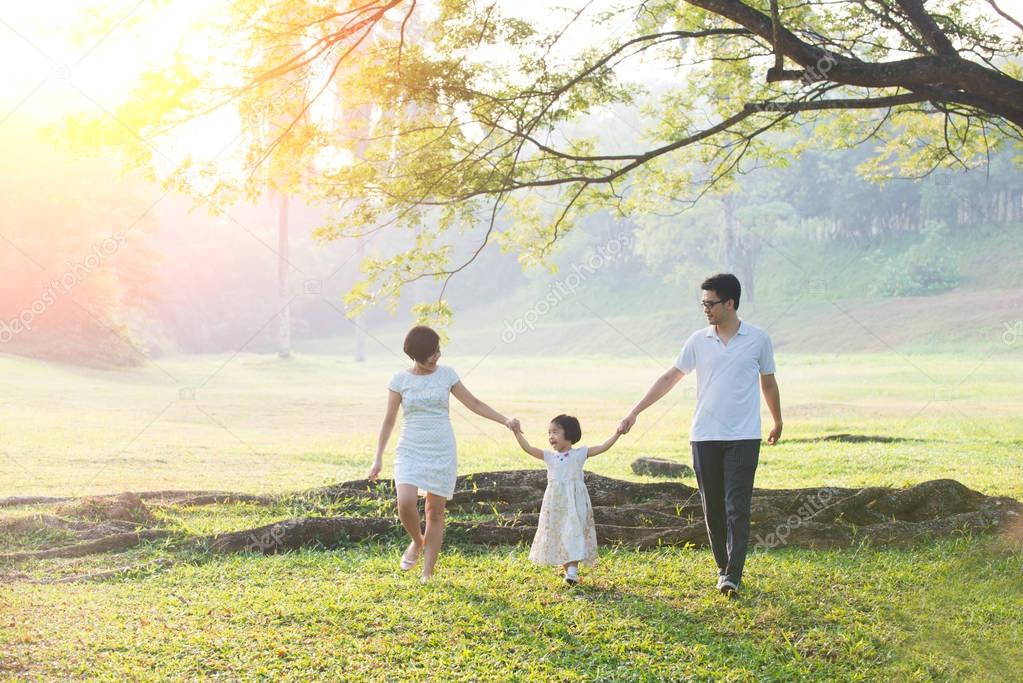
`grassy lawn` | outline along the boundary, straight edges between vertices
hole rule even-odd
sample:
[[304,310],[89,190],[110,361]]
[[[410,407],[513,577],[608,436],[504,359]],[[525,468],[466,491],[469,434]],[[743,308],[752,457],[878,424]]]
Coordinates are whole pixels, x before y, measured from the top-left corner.
[[[1023,665],[1023,550],[1004,538],[957,538],[923,544],[910,550],[865,547],[831,552],[780,548],[750,558],[743,601],[729,604],[714,592],[709,551],[674,547],[646,553],[606,547],[578,589],[567,589],[551,571],[529,564],[524,546],[479,550],[451,535],[434,584],[424,587],[396,569],[401,540],[393,536],[353,547],[269,557],[250,555],[215,557],[182,549],[179,538],[276,522],[299,511],[283,506],[228,505],[155,511],[175,535],[129,551],[72,560],[31,561],[0,568],[0,676],[8,680],[758,680],[1013,680]],[[0,496],[84,494],[173,488],[282,491],[363,476],[371,458],[388,378],[403,362],[390,355],[362,364],[331,356],[300,356],[288,362],[244,353],[236,357],[168,358],[146,369],[112,372],[72,369],[0,356]],[[786,426],[783,444],[763,450],[756,483],[761,487],[897,485],[949,476],[986,493],[1023,498],[1023,362],[1008,352],[987,356],[869,354],[777,355]],[[549,417],[563,411],[580,416],[586,442],[604,438],[672,357],[471,357],[452,354],[441,360],[457,368],[468,388],[500,410],[519,416],[532,440],[542,439]],[[632,480],[631,459],[645,454],[689,460],[687,437],[695,390],[686,380],[590,469]],[[461,472],[536,467],[502,427],[481,421],[453,402]],[[108,580],[43,585],[28,580],[132,566]],[[38,547],[53,538],[0,536],[0,552]],[[895,441],[827,442],[822,437],[843,433],[900,438]],[[49,510],[41,507],[1,511],[4,518]],[[393,441],[383,475],[391,472]]]
[[104,582],[44,586],[19,584],[0,587],[2,664],[13,678],[120,680],[584,680],[1011,680],[1023,662],[1020,651],[1023,554],[1002,549],[995,541],[963,539],[901,552],[888,550],[830,551],[783,550],[752,558],[744,600],[731,604],[709,589],[711,561],[705,552],[675,548],[643,553],[606,549],[580,589],[566,589],[551,572],[530,566],[524,548],[480,551],[453,544],[443,559],[443,579],[425,587],[396,569],[397,543],[269,557],[195,558],[163,572]]
[[[390,375],[405,363],[392,355],[361,364],[331,356],[302,356],[283,363],[272,356],[243,355],[164,360],[146,369],[115,372],[66,368],[0,356],[0,495],[63,495],[180,488],[281,491],[364,476],[372,458]],[[782,445],[763,451],[756,481],[764,487],[887,484],[898,485],[951,476],[980,491],[1023,498],[1023,412],[1023,362],[1009,352],[980,358],[931,355],[851,354],[837,356],[777,355],[786,428]],[[603,440],[674,357],[487,357],[445,356],[474,393],[505,414],[519,416],[531,441],[543,439],[550,417],[565,411],[581,418],[584,442]],[[690,460],[688,433],[696,386],[688,377],[669,395],[642,415],[634,430],[588,466],[604,475],[634,478],[628,464],[641,454]],[[452,421],[459,442],[459,473],[536,466],[502,426],[480,419],[452,399]],[[840,433],[900,437],[898,442],[835,443],[818,439]],[[396,434],[385,459],[384,477],[389,474]]]

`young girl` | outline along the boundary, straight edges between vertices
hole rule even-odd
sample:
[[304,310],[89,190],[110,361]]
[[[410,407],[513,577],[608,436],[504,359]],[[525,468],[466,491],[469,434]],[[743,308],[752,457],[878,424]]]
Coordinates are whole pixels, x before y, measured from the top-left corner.
[[519,430],[515,431],[516,439],[524,451],[535,458],[544,460],[547,466],[548,481],[543,500],[536,533],[528,558],[538,564],[561,565],[565,572],[565,581],[571,585],[578,584],[578,563],[582,562],[588,566],[596,564],[596,535],[591,504],[583,477],[583,467],[586,459],[607,451],[621,435],[620,430],[601,445],[593,447],[571,447],[582,438],[580,425],[577,418],[562,414],[554,418],[549,425],[548,440],[553,450],[542,450],[531,446]]

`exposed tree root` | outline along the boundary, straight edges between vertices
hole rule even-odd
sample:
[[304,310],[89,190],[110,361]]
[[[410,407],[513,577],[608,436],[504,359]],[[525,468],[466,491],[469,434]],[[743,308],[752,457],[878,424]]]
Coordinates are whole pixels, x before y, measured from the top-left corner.
[[[1017,520],[1023,505],[1012,499],[985,496],[953,480],[935,480],[904,489],[873,487],[863,489],[825,488],[773,490],[756,489],[754,493],[751,544],[761,548],[788,545],[803,547],[844,547],[868,541],[881,545],[905,546],[924,538],[989,532]],[[599,543],[643,548],[682,544],[707,545],[707,540],[698,490],[680,483],[632,483],[587,473],[586,480],[593,505]],[[484,473],[460,478],[450,508],[474,511],[489,510],[493,513],[476,522],[455,521],[448,524],[449,531],[473,544],[512,544],[532,540],[546,476],[541,470]],[[307,547],[330,547],[400,530],[394,517],[333,517],[295,518],[249,530],[220,534],[205,541],[213,552],[251,551],[273,553]],[[306,499],[339,500],[355,496],[388,497],[394,490],[388,482],[374,485],[360,480],[306,492]]]
[[[43,514],[0,521],[0,533],[15,534],[58,529],[75,535],[76,544],[0,555],[0,562],[88,555],[130,548],[144,541],[167,537],[170,531],[155,527],[156,521],[142,500],[155,500],[165,507],[223,503],[290,504],[327,513],[315,516],[300,516],[255,528],[190,539],[189,544],[217,553],[254,552],[269,554],[305,548],[329,548],[401,531],[394,514],[393,483],[358,480],[276,496],[257,496],[226,492],[151,492],[65,501],[59,509],[74,518]],[[987,496],[946,478],[902,489],[878,487],[855,488],[755,489],[752,503],[751,545],[756,549],[781,546],[816,547],[845,547],[868,542],[880,545],[906,546],[920,539],[1020,529],[1023,504],[1012,499]],[[586,481],[592,502],[599,543],[641,548],[683,544],[706,545],[707,539],[698,490],[679,482],[634,483],[586,473]],[[492,545],[528,542],[533,538],[546,481],[546,472],[536,469],[482,473],[459,477],[450,510],[470,515],[470,520],[451,520],[447,527],[452,536],[473,544]],[[374,516],[338,516],[336,504],[352,501],[377,501]]]
[[144,541],[167,537],[170,532],[158,529],[113,534],[94,540],[81,543],[42,550],[10,553],[0,555],[0,562],[15,562],[33,559],[62,558],[72,558],[135,547]]

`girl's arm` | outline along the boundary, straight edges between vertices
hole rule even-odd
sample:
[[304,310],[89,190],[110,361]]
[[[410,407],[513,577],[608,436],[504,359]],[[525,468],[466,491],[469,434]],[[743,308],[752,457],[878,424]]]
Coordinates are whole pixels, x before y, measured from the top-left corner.
[[517,441],[522,449],[524,451],[531,456],[538,459],[543,459],[543,450],[531,446],[525,438],[521,431],[515,431],[514,433]]
[[460,380],[451,387],[451,393],[471,411],[481,416],[499,423],[506,426],[514,431],[519,429],[519,421],[514,418],[507,418],[473,395]]
[[401,394],[393,390],[389,390],[388,395],[388,401],[384,419],[380,429],[376,454],[370,469],[367,475],[367,479],[371,480],[375,480],[378,476],[382,468],[382,457],[395,423],[398,410],[401,403]]
[[603,443],[597,446],[588,448],[587,457],[592,457],[608,451],[622,434],[621,427],[610,438]]

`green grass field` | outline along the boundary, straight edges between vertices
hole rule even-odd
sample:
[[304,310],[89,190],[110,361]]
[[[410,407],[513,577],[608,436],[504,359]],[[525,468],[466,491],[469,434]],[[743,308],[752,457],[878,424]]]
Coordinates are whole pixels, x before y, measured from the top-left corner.
[[[959,538],[925,543],[911,550],[876,548],[824,551],[779,548],[750,558],[743,601],[729,604],[714,592],[710,552],[684,547],[641,552],[606,547],[579,589],[567,590],[552,572],[529,564],[525,546],[483,550],[450,538],[434,584],[424,587],[396,569],[402,543],[396,536],[348,548],[272,556],[215,557],[182,550],[175,541],[182,536],[246,528],[296,514],[284,506],[226,505],[157,511],[175,537],[128,551],[72,560],[36,560],[0,568],[0,675],[9,680],[314,680],[1012,680],[1023,666],[1023,552],[1015,542],[997,538]],[[250,354],[162,359],[146,368],[114,372],[68,368],[0,355],[0,495],[71,495],[163,489],[219,489],[250,492],[285,491],[364,476],[372,455],[389,375],[405,361],[385,353],[364,364],[333,356],[301,355],[289,361]],[[756,485],[763,487],[902,485],[948,476],[985,493],[1023,498],[1023,362],[1013,347],[989,355],[777,354],[786,428],[782,444],[763,450]],[[565,411],[581,418],[585,442],[603,440],[672,356],[510,357],[490,356],[444,356],[472,391],[506,414],[519,416],[531,441],[540,442],[550,416]],[[647,413],[610,453],[590,461],[592,472],[634,480],[628,464],[641,454],[689,460],[688,427],[695,394],[689,379]],[[503,427],[483,421],[452,402],[461,472],[535,467]],[[29,581],[115,568],[132,567],[111,580],[42,585]],[[0,536],[0,552],[30,549],[54,538]],[[851,443],[820,440],[841,433],[902,439]],[[39,506],[0,511],[4,518],[48,510]],[[393,439],[383,475],[391,471]]]

